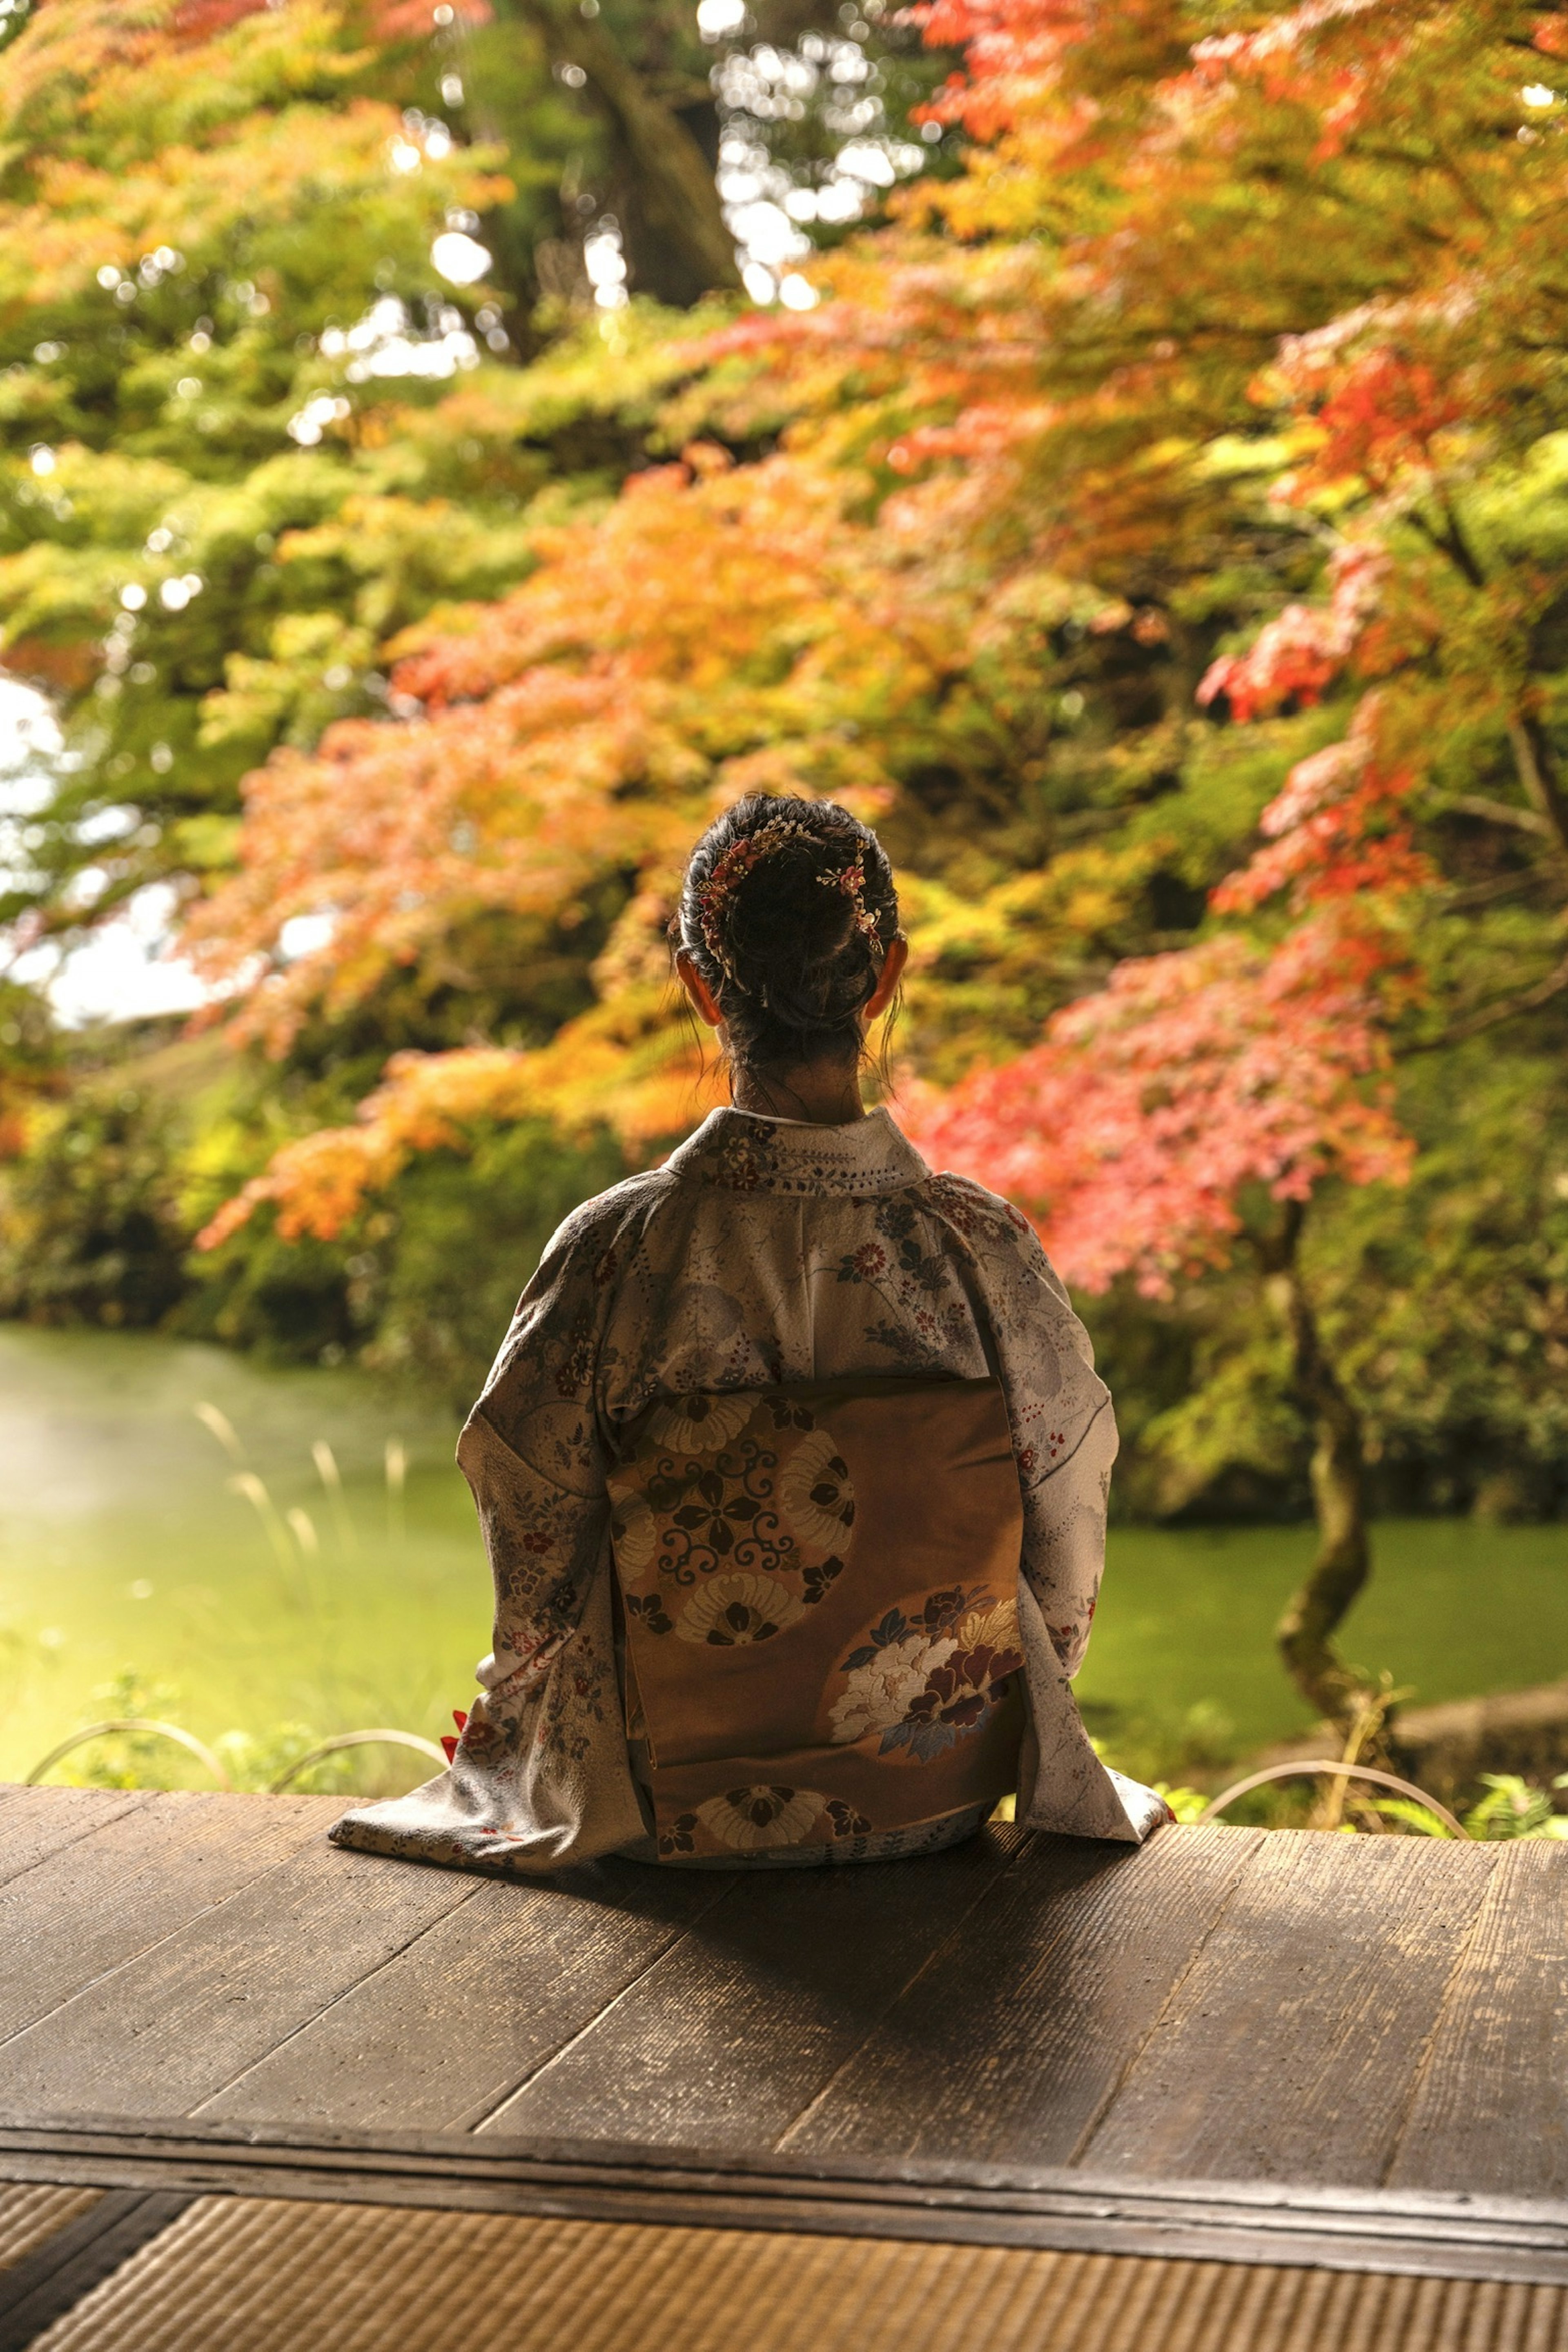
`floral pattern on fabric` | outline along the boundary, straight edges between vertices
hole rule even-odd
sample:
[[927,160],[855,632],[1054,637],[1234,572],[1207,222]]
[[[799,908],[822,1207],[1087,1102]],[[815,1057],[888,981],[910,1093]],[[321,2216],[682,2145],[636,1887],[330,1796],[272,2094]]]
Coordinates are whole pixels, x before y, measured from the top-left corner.
[[842,1662],[844,1686],[830,1706],[831,1738],[841,1745],[878,1735],[879,1755],[902,1754],[913,1762],[928,1762],[981,1727],[990,1712],[1008,1695],[1012,1678],[1024,1667],[1016,1602],[978,1588],[968,1591],[960,1587],[926,1595],[919,1605],[888,1611]]
[[738,1646],[769,1639],[801,1615],[803,1604],[775,1579],[754,1575],[718,1577],[683,1607],[675,1628],[680,1639],[716,1646]]
[[695,1395],[656,1406],[648,1415],[637,1450],[608,1474],[612,1534],[626,1612],[651,1633],[721,1645],[771,1639],[819,1601],[844,1568],[852,1544],[856,1505],[848,1468],[806,1405],[784,1396]]
[[658,1840],[659,1853],[666,1858],[721,1854],[752,1855],[773,1849],[786,1850],[871,1834],[873,1822],[848,1802],[809,1790],[762,1783],[727,1791],[677,1817]]
[[[837,1129],[715,1111],[661,1169],[634,1177],[573,1213],[552,1241],[525,1292],[458,1451],[477,1501],[495,1584],[494,1637],[450,1769],[405,1798],[353,1808],[333,1832],[339,1842],[383,1853],[525,1875],[649,1843],[649,1825],[630,1769],[615,1660],[610,1479],[625,1430],[658,1400],[910,1370],[963,1380],[1002,1378],[1025,1517],[1016,1609],[1032,1738],[1017,1818],[1034,1828],[1131,1842],[1164,1816],[1160,1801],[1111,1776],[1094,1755],[1071,1698],[1102,1570],[1105,1503],[1116,1441],[1110,1402],[1084,1332],[1033,1231],[1018,1212],[968,1180],[931,1172],[884,1109]],[[912,1850],[908,1832],[830,1843],[862,1859]],[[700,1581],[752,1572],[729,1552]],[[635,1503],[616,1498],[643,1531]]]

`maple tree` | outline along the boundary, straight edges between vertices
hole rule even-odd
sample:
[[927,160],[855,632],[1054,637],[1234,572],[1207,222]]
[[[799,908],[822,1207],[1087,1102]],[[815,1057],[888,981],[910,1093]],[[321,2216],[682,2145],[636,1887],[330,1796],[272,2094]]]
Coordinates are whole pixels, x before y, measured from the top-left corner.
[[[1279,1630],[1287,1664],[1316,1706],[1347,1722],[1363,1696],[1331,1638],[1368,1573],[1363,1424],[1324,1345],[1299,1255],[1304,1205],[1321,1181],[1405,1176],[1414,1150],[1360,1082],[1404,1051],[1449,1045],[1551,1004],[1568,985],[1562,943],[1568,821],[1559,733],[1568,593],[1560,532],[1564,385],[1554,228],[1564,163],[1552,88],[1519,82],[1518,49],[1562,53],[1563,22],[1510,9],[1288,11],[1265,27],[1203,40],[1161,96],[1162,131],[1201,173],[1295,122],[1306,134],[1307,186],[1349,196],[1368,169],[1398,172],[1397,226],[1426,230],[1393,277],[1373,227],[1332,319],[1297,318],[1247,391],[1279,436],[1269,486],[1274,507],[1317,523],[1325,544],[1325,597],[1284,604],[1246,649],[1212,664],[1198,694],[1244,722],[1342,690],[1343,734],[1297,763],[1260,821],[1265,844],[1212,894],[1216,917],[1257,917],[1283,897],[1287,919],[1251,951],[1235,933],[1114,976],[1105,997],[1059,1016],[1034,1055],[970,1080],[928,1121],[927,1137],[963,1164],[1012,1171],[1068,1272],[1095,1287],[1129,1267],[1152,1285],[1234,1244],[1249,1187],[1283,1206],[1252,1238],[1287,1302],[1297,1385],[1316,1423],[1313,1481],[1323,1537],[1318,1562]],[[1281,275],[1253,252],[1247,291],[1277,297]],[[1474,882],[1476,825],[1500,835],[1485,882]],[[1292,272],[1308,254],[1300,205],[1280,246]],[[1163,355],[1191,376],[1194,327]],[[1205,273],[1197,255],[1184,300],[1201,308]],[[1037,47],[1060,61],[1063,18]]]

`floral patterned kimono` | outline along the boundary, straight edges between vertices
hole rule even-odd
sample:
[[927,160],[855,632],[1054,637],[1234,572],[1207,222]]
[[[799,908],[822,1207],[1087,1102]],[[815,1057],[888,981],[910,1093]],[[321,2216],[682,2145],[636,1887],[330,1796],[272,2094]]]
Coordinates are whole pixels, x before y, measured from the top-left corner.
[[984,1643],[1025,1698],[1016,1818],[1037,1829],[1134,1843],[1169,1816],[1160,1798],[1102,1766],[1084,1732],[1068,1684],[1084,1655],[1102,1570],[1106,1496],[1117,1443],[1111,1404],[1085,1334],[1026,1220],[967,1179],[932,1173],[884,1109],[831,1129],[720,1109],[659,1170],[629,1179],[573,1213],[546,1249],[459,1444],[458,1458],[476,1496],[495,1580],[495,1641],[449,1769],[408,1796],[349,1811],[331,1833],[339,1844],[498,1874],[532,1874],[610,1853],[689,1865],[867,1861],[933,1849],[972,1833],[991,1808],[988,1800],[916,1825],[880,1830],[846,1807],[825,1810],[816,1831],[788,1817],[793,1792],[776,1826],[755,1808],[708,1806],[700,1853],[679,1832],[658,1837],[624,1700],[623,1609],[611,1517],[619,1510],[624,1549],[627,1493],[615,1487],[629,1430],[659,1412],[686,1424],[715,1394],[783,1392],[879,1376],[1001,1384],[1023,1510],[1016,1593],[957,1584],[914,1622],[886,1611],[842,1660],[830,1734],[918,1751],[945,1667],[963,1643]]

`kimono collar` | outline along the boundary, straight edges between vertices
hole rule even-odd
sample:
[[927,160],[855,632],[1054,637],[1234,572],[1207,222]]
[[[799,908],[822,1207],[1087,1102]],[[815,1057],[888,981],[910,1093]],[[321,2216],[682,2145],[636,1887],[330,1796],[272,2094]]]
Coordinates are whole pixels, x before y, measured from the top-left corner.
[[737,1192],[816,1195],[863,1195],[893,1192],[929,1177],[930,1169],[881,1106],[859,1119],[840,1127],[779,1121],[727,1108],[715,1109],[665,1163],[671,1173],[688,1181]]

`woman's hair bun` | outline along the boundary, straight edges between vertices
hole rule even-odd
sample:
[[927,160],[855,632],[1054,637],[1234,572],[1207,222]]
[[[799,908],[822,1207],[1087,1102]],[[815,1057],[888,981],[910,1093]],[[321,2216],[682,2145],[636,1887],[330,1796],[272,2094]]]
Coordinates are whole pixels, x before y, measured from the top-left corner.
[[837,1055],[852,1060],[861,1049],[860,1013],[877,985],[887,947],[899,931],[899,912],[890,866],[874,833],[837,803],[754,793],[735,803],[703,835],[691,855],[672,932],[695,962],[723,1011],[734,1062],[747,1067],[785,1066]]

